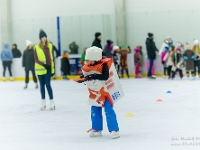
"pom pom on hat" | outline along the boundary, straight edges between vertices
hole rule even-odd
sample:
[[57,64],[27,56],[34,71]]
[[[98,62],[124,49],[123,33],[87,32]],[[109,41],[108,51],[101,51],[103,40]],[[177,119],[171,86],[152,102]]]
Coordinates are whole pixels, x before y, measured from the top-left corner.
[[28,46],[32,44],[32,42],[28,40],[26,40],[26,46]]
[[101,49],[97,47],[93,46],[94,47],[91,47],[86,50],[86,54],[85,59],[87,60],[98,61],[102,59],[102,49]]
[[42,30],[41,29],[39,35],[39,39],[40,39],[44,37],[48,38],[47,37],[47,34]]

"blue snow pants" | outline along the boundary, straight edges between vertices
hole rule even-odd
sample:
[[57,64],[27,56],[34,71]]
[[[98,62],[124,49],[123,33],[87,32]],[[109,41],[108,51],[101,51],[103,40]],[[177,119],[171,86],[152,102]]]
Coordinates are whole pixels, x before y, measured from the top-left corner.
[[[114,131],[119,131],[118,122],[117,123],[116,115],[113,109],[113,105],[111,105],[109,101],[106,99],[105,101],[104,108],[107,124],[107,125],[109,132]],[[94,130],[103,130],[103,120],[102,111],[102,107],[100,107],[92,106],[91,108],[91,112],[92,128]]]

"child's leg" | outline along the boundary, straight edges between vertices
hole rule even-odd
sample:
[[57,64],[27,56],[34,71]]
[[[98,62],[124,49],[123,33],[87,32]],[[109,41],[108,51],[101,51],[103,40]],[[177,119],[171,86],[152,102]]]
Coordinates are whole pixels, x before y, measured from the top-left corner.
[[183,78],[183,74],[182,69],[178,69],[180,77],[181,78]]
[[172,79],[175,77],[176,71],[172,71],[171,74],[172,72]]
[[190,72],[188,71],[186,73],[188,78],[190,76]]
[[109,132],[114,131],[119,131],[118,123],[117,120],[116,115],[113,109],[113,105],[111,105],[109,101],[107,99],[105,100],[104,109],[105,113],[107,122],[107,125]]
[[172,66],[168,66],[167,70],[168,72],[168,77],[171,78],[171,71],[172,73],[171,69],[172,71]]
[[139,65],[137,63],[135,66],[135,75],[138,75],[139,73]]
[[91,113],[92,127],[93,130],[103,130],[103,120],[102,113],[102,109],[103,108],[99,107],[92,106],[91,109]]

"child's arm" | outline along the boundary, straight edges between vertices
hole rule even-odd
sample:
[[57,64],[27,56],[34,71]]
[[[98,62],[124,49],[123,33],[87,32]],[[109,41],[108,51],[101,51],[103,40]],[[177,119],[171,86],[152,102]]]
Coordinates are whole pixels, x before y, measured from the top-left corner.
[[106,63],[103,64],[102,74],[92,74],[85,77],[86,80],[108,80],[109,76],[109,71],[108,67]]

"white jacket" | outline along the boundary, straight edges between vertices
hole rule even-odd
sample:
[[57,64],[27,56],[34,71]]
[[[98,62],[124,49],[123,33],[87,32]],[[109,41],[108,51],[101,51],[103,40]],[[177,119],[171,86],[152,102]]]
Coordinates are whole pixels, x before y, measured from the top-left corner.
[[167,42],[169,41],[165,41],[165,42],[164,41],[159,51],[159,55],[161,55],[164,50],[165,47],[169,45],[165,43]]
[[165,61],[167,66],[173,66],[174,64],[171,58],[171,57],[173,53],[173,52],[168,53],[170,52],[166,53],[165,58],[164,56],[164,61]]

